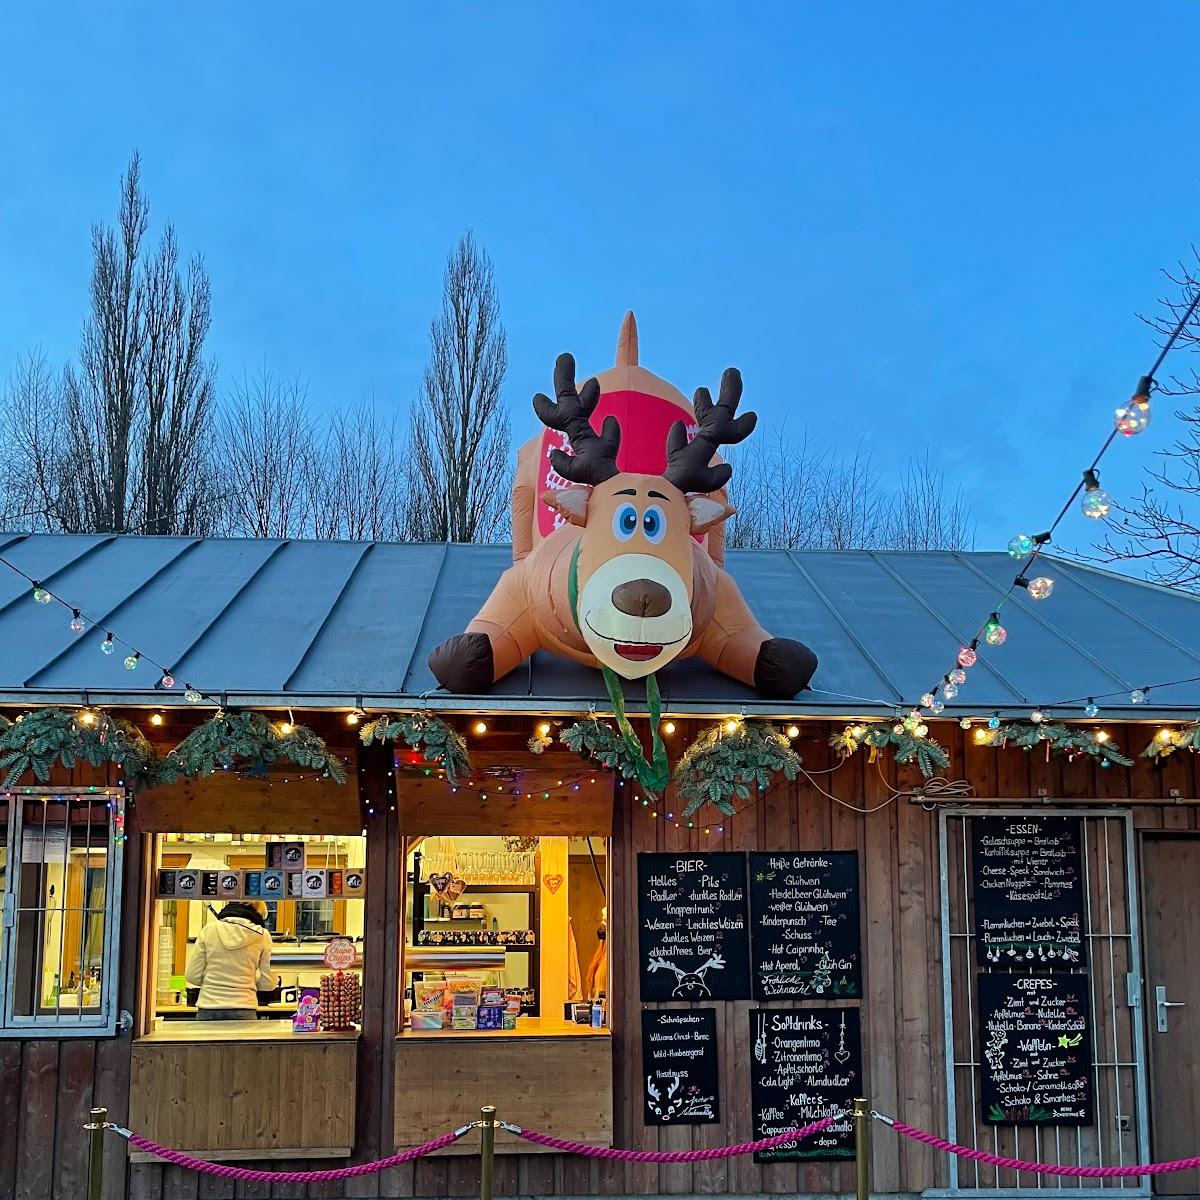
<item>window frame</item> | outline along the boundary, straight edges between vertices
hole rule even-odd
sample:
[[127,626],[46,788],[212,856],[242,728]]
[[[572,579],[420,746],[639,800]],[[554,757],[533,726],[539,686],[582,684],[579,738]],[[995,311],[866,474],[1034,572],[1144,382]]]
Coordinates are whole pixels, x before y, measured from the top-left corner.
[[[120,1008],[118,999],[126,792],[123,788],[76,786],[22,786],[0,789],[10,808],[5,843],[7,855],[0,901],[0,1038],[99,1038],[118,1034]],[[100,1005],[94,1013],[85,1009],[23,1015],[15,1013],[18,919],[25,801],[42,796],[62,797],[69,805],[72,798],[108,799],[107,838],[96,845],[105,847],[105,879],[102,962],[100,972]]]

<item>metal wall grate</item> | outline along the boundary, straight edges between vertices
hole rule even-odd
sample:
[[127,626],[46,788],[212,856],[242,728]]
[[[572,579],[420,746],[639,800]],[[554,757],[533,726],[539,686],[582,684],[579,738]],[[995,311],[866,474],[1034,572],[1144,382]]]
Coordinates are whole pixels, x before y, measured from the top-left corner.
[[[1070,816],[1080,819],[1085,901],[1085,933],[1089,943],[1088,968],[1096,1121],[1089,1127],[994,1125],[981,1122],[977,976],[991,969],[976,966],[974,911],[971,899],[971,823],[974,817],[1020,815],[1020,809],[941,810],[939,824],[944,992],[949,1139],[996,1155],[1060,1164],[1095,1166],[1129,1165],[1148,1161],[1149,1148],[1135,864],[1132,819],[1126,811],[1029,809],[1031,816]],[[949,1194],[957,1196],[1035,1196],[1063,1192],[1079,1197],[1109,1195],[1118,1190],[1129,1196],[1150,1195],[1149,1177],[1086,1179],[1017,1172],[957,1158],[951,1161]]]

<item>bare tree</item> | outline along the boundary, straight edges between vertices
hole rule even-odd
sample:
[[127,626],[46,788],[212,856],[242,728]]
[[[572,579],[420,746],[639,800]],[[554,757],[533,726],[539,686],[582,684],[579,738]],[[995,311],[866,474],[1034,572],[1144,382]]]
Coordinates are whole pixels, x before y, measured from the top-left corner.
[[885,488],[870,455],[860,443],[849,457],[839,457],[831,450],[819,450],[806,432],[797,442],[781,433],[774,442],[751,444],[730,456],[735,465],[733,503],[739,509],[728,525],[729,547],[773,547],[793,549],[964,549],[973,545],[974,535],[960,491],[949,496],[942,474],[933,469],[927,456],[911,461],[896,488]]
[[46,395],[44,363],[36,382],[20,366],[10,399],[11,444],[22,449],[24,474],[45,527],[67,531],[176,533],[207,531],[215,515],[208,456],[213,414],[214,371],[202,355],[210,321],[209,284],[201,261],[194,258],[183,275],[173,228],[167,225],[155,254],[143,263],[142,254],[150,210],[140,185],[140,159],[135,153],[123,178],[116,227],[93,226],[90,312],[82,332],[78,365],[67,367],[52,399]]
[[394,539],[402,535],[401,471],[398,464],[397,435],[394,422],[380,420],[372,403],[362,402],[347,410],[338,410],[331,419],[321,447],[311,461],[308,477],[311,500],[313,533],[319,538],[337,538],[383,540]]
[[[1147,481],[1133,501],[1115,503],[1108,519],[1105,536],[1093,545],[1094,554],[1080,556],[1093,561],[1135,563],[1154,582],[1200,593],[1200,402],[1194,402],[1190,410],[1181,407],[1173,415],[1181,423],[1182,433],[1170,446],[1156,452],[1160,465],[1146,468]],[[1160,302],[1160,312],[1143,318],[1162,337],[1167,338],[1183,318],[1200,288],[1200,253],[1193,247],[1196,263],[1181,263],[1176,271],[1163,272],[1175,291]],[[1159,383],[1155,396],[1194,397],[1200,395],[1200,371],[1190,365],[1186,372]],[[1176,347],[1191,355],[1200,353],[1200,308],[1181,330]]]
[[56,517],[67,481],[65,476],[66,442],[60,409],[61,377],[49,368],[45,355],[39,350],[20,355],[0,397],[0,523],[4,528],[43,531],[59,528]]
[[441,312],[430,325],[430,360],[425,370],[419,400],[413,411],[406,460],[404,523],[406,535],[415,540],[484,541],[501,535],[507,518],[510,473],[508,416],[500,395],[507,367],[506,335],[501,320],[491,261],[468,231],[450,254],[444,278]]
[[305,535],[311,528],[313,471],[317,454],[314,423],[307,404],[307,389],[299,379],[282,380],[266,364],[253,376],[246,375],[231,388],[217,419],[218,439],[223,451],[220,481],[225,529],[239,536],[286,538]]

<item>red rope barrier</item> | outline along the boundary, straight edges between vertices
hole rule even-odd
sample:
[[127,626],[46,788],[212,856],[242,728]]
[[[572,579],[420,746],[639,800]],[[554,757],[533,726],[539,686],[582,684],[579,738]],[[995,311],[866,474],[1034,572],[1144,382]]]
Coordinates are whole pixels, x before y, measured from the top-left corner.
[[[298,1184],[335,1181],[379,1172],[431,1153],[453,1143],[469,1130],[470,1126],[443,1135],[429,1142],[374,1162],[341,1168],[313,1171],[265,1171],[210,1162],[161,1146],[135,1133],[128,1133],[128,1140],[133,1147],[174,1164],[194,1171],[237,1180],[276,1183]],[[109,1126],[124,1134],[128,1131]]]
[[1126,1166],[1077,1166],[1041,1163],[994,1155],[984,1151],[956,1144],[898,1121],[879,1118],[903,1135],[944,1152],[1000,1168],[1024,1172],[1087,1178],[1134,1177],[1200,1168],[1200,1156],[1164,1162]]
[[673,1163],[712,1160],[742,1155],[776,1147],[808,1137],[823,1130],[840,1118],[831,1116],[804,1127],[758,1141],[731,1146],[691,1151],[637,1151],[603,1147],[561,1139],[501,1122],[501,1128],[525,1140],[559,1151],[588,1157],[641,1162]]

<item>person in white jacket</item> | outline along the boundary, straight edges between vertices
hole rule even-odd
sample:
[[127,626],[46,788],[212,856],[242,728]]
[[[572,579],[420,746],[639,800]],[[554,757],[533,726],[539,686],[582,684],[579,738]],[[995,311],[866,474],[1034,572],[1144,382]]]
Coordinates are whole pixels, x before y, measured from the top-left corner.
[[253,1020],[257,1018],[258,992],[275,988],[275,980],[271,973],[272,938],[266,927],[266,905],[261,901],[234,902],[225,905],[216,919],[201,930],[188,957],[185,976],[188,987],[199,988],[197,1020]]

